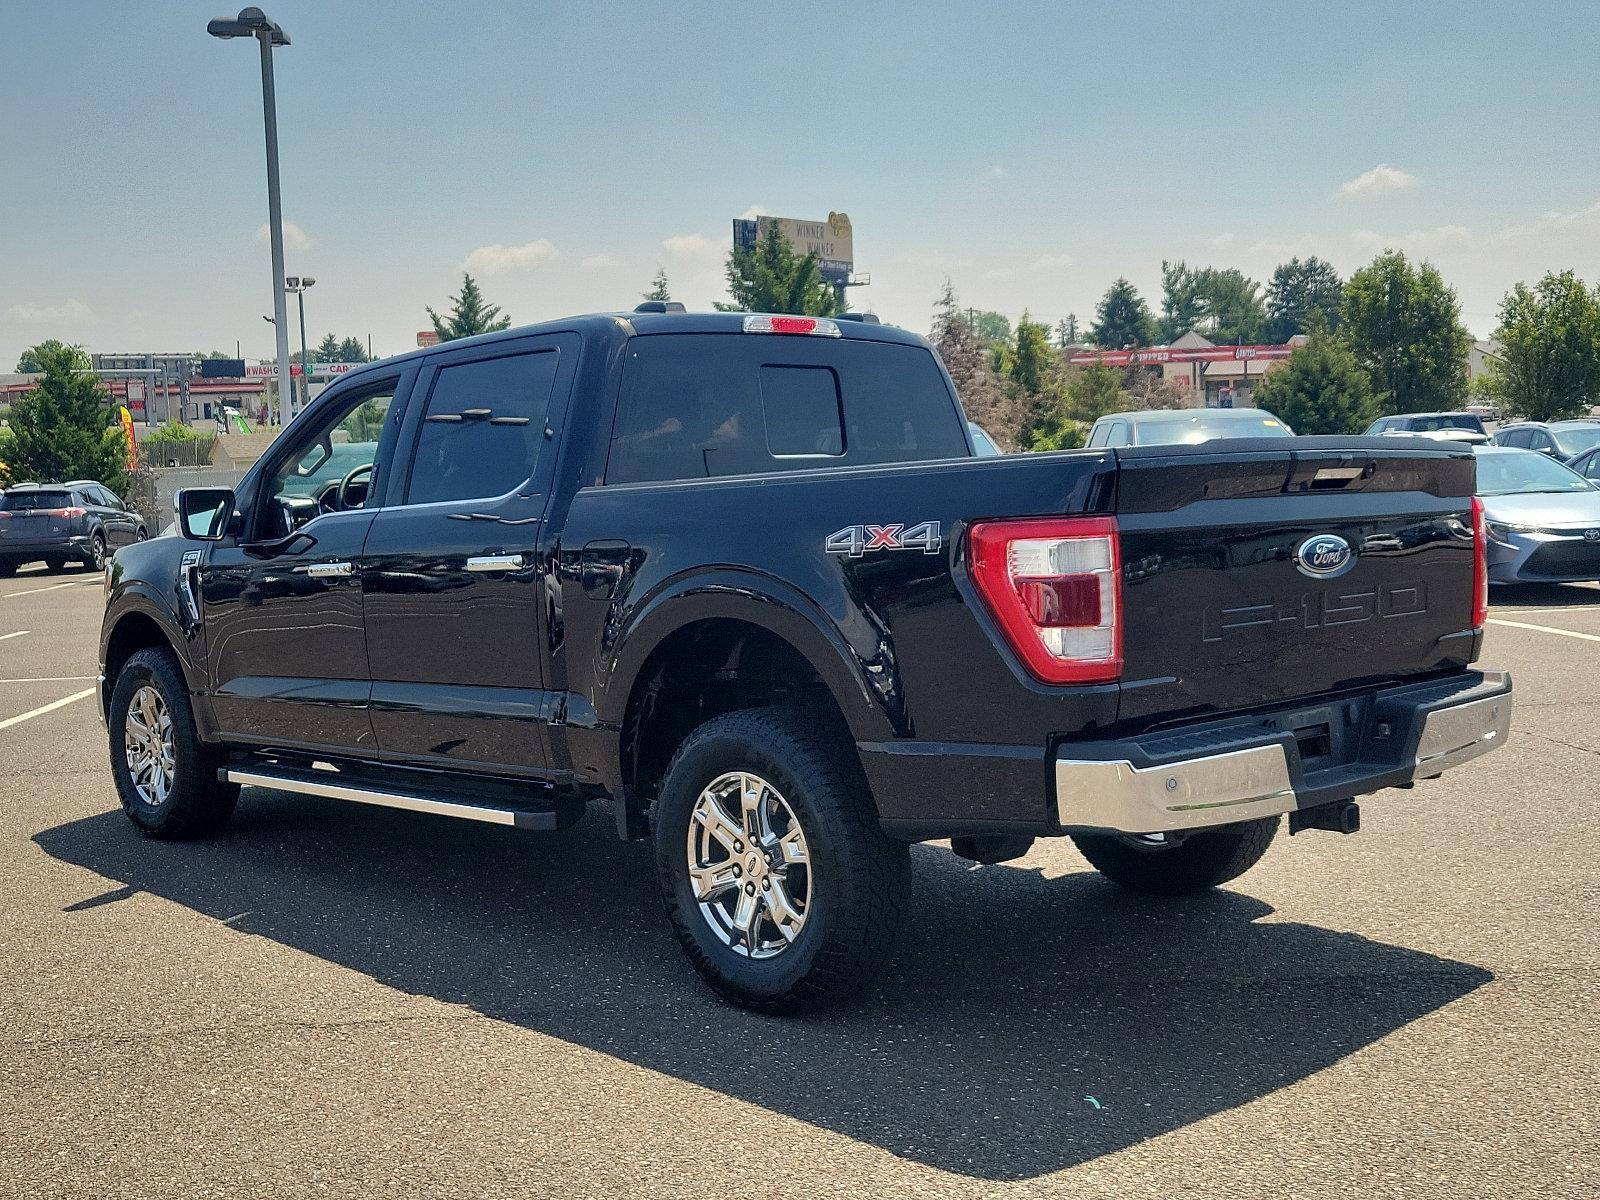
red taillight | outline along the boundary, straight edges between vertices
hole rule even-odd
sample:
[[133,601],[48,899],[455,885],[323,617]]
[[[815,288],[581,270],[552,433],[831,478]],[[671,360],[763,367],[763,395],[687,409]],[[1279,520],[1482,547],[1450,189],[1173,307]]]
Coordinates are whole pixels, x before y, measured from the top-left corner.
[[1122,662],[1120,551],[1116,521],[1109,516],[984,522],[973,526],[969,534],[969,570],[986,607],[1031,675],[1047,684],[1111,683],[1121,676]]
[[1488,618],[1488,588],[1487,537],[1484,507],[1481,499],[1475,496],[1472,500],[1472,517],[1474,548],[1474,591],[1472,611],[1472,627],[1482,629]]
[[70,507],[58,510],[52,510],[49,515],[56,517],[68,518],[69,519],[78,518],[86,515],[86,509],[79,507]]

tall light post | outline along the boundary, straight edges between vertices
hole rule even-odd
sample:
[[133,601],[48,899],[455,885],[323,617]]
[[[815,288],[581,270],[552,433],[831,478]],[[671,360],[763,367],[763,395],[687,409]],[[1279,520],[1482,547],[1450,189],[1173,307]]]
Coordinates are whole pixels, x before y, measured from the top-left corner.
[[269,215],[278,370],[279,411],[281,424],[288,425],[292,415],[286,300],[284,285],[284,254],[272,51],[274,47],[290,45],[289,39],[280,26],[266,17],[260,8],[246,6],[235,19],[219,18],[208,22],[207,31],[212,36],[223,39],[251,36],[259,41],[261,63],[268,185]]
[[301,340],[301,352],[302,404],[309,401],[309,363],[306,331],[304,301],[304,292],[316,283],[315,277],[287,277],[285,282],[287,290],[297,294]]

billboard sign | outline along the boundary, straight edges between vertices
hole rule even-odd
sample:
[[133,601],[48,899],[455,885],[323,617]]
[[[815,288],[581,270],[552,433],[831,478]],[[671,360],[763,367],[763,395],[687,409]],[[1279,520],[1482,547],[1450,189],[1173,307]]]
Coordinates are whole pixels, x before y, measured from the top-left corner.
[[735,219],[733,223],[734,246],[750,249],[766,234],[769,227],[775,223],[797,254],[815,253],[824,273],[828,275],[848,276],[853,266],[853,229],[846,213],[830,213],[825,221],[812,221],[761,215],[753,219]]

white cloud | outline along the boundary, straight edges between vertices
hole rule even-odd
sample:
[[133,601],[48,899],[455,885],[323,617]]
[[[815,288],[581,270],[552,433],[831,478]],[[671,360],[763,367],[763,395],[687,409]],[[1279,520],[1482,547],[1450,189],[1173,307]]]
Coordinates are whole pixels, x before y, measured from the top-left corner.
[[30,323],[77,323],[92,317],[93,313],[89,306],[75,298],[69,298],[56,304],[18,303],[11,305],[7,310],[7,315],[16,321]]
[[993,268],[986,272],[986,277],[997,280],[1014,279],[1021,275],[1063,270],[1073,264],[1073,256],[1066,254],[1043,254],[1021,267],[1005,267]]
[[757,204],[753,204],[740,214],[740,219],[745,220],[753,220],[763,215],[770,215],[767,206]]
[[[292,250],[303,250],[311,245],[311,240],[305,233],[302,228],[292,221],[283,221],[283,236],[285,248]],[[255,232],[256,241],[267,243],[270,239],[270,231],[268,223],[262,223]]]
[[510,246],[497,243],[478,247],[471,251],[463,263],[463,270],[488,276],[515,271],[525,271],[558,256],[559,252],[549,240],[543,238],[523,244]]
[[606,253],[601,253],[584,258],[580,265],[585,271],[596,271],[609,270],[620,266],[620,260],[614,256]]
[[1005,177],[1006,173],[1005,169],[998,164],[989,166],[988,174],[991,179],[1000,179]]
[[1213,248],[1220,249],[1224,249],[1230,247],[1237,240],[1236,235],[1232,232],[1224,232],[1210,239],[1210,244]]
[[1340,185],[1339,194],[1349,198],[1357,198],[1415,188],[1419,181],[1415,175],[1385,163],[1381,163],[1375,167]]
[[668,237],[662,243],[663,248],[670,254],[681,259],[692,259],[721,253],[721,248],[713,239],[697,233]]

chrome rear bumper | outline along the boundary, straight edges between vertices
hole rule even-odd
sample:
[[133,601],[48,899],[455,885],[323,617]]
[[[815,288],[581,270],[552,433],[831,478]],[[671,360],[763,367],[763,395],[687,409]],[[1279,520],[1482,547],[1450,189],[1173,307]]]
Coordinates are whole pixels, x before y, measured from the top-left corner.
[[1132,742],[1128,756],[1091,757],[1078,757],[1081,747],[1065,746],[1054,760],[1056,818],[1063,828],[1111,830],[1138,834],[1197,829],[1277,815],[1435,776],[1504,744],[1510,730],[1511,680],[1505,673],[1483,673],[1472,685],[1444,695],[1436,685],[1383,690],[1370,697],[1333,706],[1344,717],[1359,702],[1359,727],[1338,743],[1349,747],[1345,753],[1303,762],[1294,733],[1262,726],[1254,745],[1239,745],[1249,725],[1219,726],[1218,736],[1229,748],[1216,752],[1151,761],[1150,747]]

